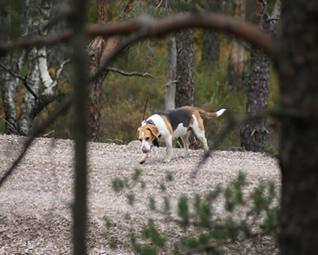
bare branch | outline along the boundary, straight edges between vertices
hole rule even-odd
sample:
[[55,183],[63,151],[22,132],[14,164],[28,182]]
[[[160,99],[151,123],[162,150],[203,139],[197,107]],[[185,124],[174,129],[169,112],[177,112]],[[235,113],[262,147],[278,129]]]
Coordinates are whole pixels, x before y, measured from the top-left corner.
[[148,31],[142,30],[133,34],[123,41],[112,51],[103,59],[102,60],[99,66],[95,71],[89,78],[89,82],[91,82],[99,78],[99,76],[105,72],[112,61],[117,57],[129,46],[130,46],[139,41],[143,38],[147,32]]
[[56,72],[56,76],[52,86],[54,87],[57,83],[64,69],[64,66],[69,63],[70,63],[71,60],[69,59],[65,59],[60,65]]
[[[45,121],[44,121],[40,127],[32,132],[28,139],[25,143],[22,151],[18,157],[9,168],[5,171],[4,175],[0,179],[0,188],[5,181],[13,172],[21,161],[37,135],[38,136],[48,127],[63,113],[67,111],[70,107],[72,102],[72,97],[68,97],[60,106],[55,112],[51,114],[49,118]],[[125,41],[124,41],[113,50],[105,59],[98,70],[89,77],[89,82],[97,78],[103,71],[103,70],[108,68],[108,66],[115,58],[119,56],[121,52],[125,50],[130,44],[136,42],[142,35],[143,37],[145,33],[139,32],[130,37]]]
[[0,178],[0,188],[4,183],[7,179],[13,172],[21,161],[37,136],[38,136],[46,130],[60,115],[68,110],[71,104],[72,100],[70,97],[65,100],[55,112],[50,115],[48,119],[35,129],[33,130],[31,134],[27,139],[24,144],[21,152],[17,158],[13,163],[4,173]]
[[31,81],[31,80],[26,77],[28,76],[23,76],[19,74],[14,72],[5,66],[1,63],[0,62],[0,67],[14,77],[20,79],[27,90],[32,94],[36,101],[38,98],[38,96],[36,94],[28,84],[31,83],[33,83],[33,81]]
[[[86,34],[90,37],[95,37],[100,35],[104,36],[125,35],[142,30],[146,30],[147,32],[141,39],[146,38],[162,36],[181,29],[194,28],[214,29],[214,30],[234,35],[249,42],[255,46],[262,49],[268,54],[273,57],[273,51],[270,36],[256,28],[256,27],[236,18],[219,14],[209,13],[211,14],[179,14],[160,19],[156,19],[149,16],[142,16],[128,21],[116,22],[112,24],[102,25],[88,25],[86,28]],[[52,45],[61,42],[69,41],[74,34],[70,31],[66,31],[61,33],[52,35],[45,37],[40,37],[24,39],[16,42],[0,43],[0,56],[4,55],[11,50],[19,48],[25,48],[38,47],[46,45]]]
[[146,78],[150,78],[154,79],[154,76],[149,73],[145,72],[147,73],[135,72],[137,71],[133,72],[128,72],[112,67],[108,67],[107,70],[113,72],[118,73],[124,76],[137,76]]
[[305,117],[303,116],[297,112],[284,112],[284,113],[277,111],[265,111],[263,112],[259,112],[255,114],[249,114],[242,119],[236,118],[231,114],[229,115],[227,120],[225,126],[219,134],[215,137],[214,142],[210,147],[208,151],[204,153],[203,157],[202,158],[196,167],[192,172],[190,176],[191,178],[195,178],[197,173],[204,164],[206,161],[212,154],[215,151],[219,144],[221,144],[227,136],[235,127],[239,125],[243,125],[247,122],[253,120],[259,120],[269,116],[276,118],[282,117],[282,116],[300,119],[302,119]]

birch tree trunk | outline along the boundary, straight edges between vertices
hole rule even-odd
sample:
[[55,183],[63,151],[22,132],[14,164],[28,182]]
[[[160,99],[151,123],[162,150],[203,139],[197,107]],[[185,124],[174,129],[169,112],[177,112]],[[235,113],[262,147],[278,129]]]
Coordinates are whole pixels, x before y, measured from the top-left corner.
[[[1,84],[1,93],[4,111],[5,117],[4,116],[5,124],[5,128],[4,132],[7,134],[19,134],[19,128],[17,123],[17,119],[16,104],[15,105],[17,91],[19,84],[19,79],[12,77],[8,72],[0,71],[1,76],[0,78]],[[13,59],[17,59],[15,55],[11,54],[4,58],[2,63],[6,66],[13,66],[12,63]],[[18,64],[17,68],[14,70],[19,69],[20,71],[20,64]],[[18,60],[22,61],[22,57]]]
[[[31,82],[28,84],[32,91],[39,97],[41,92],[41,96],[53,96],[55,83],[53,81],[48,71],[46,47],[38,48],[35,48],[29,51],[27,57],[28,61],[29,79]],[[52,5],[51,1],[35,0],[30,0],[27,7],[29,10],[27,19],[28,29],[29,29],[28,34],[33,34],[46,35],[48,32],[42,29],[43,25],[48,23],[50,17],[50,13],[52,9]],[[21,116],[19,121],[20,131],[23,135],[28,135],[30,131],[34,117],[33,112],[37,104],[37,98],[26,89],[21,110]]]
[[[228,66],[227,77],[227,83],[229,88],[233,90],[238,90],[238,89],[243,87],[244,78],[245,56],[245,50],[238,41],[233,41],[232,46],[230,53]],[[246,1],[244,0],[235,0],[234,3],[235,8],[234,15],[237,18],[245,20],[246,12]]]
[[170,36],[167,40],[168,56],[167,85],[166,83],[165,90],[165,110],[171,110],[175,109],[175,104],[176,84],[176,66],[177,56],[176,43],[176,39],[174,36]]
[[[1,69],[0,75],[1,87],[1,93],[4,111],[5,117],[5,133],[10,134],[20,134],[20,129],[19,129],[17,112],[16,105],[16,97],[18,89],[20,84],[20,80],[12,75],[8,71]],[[10,54],[4,58],[2,64],[14,73],[20,73],[24,64],[25,58],[25,51],[20,52],[16,52]],[[13,29],[14,24],[12,24],[12,13],[11,6],[9,4],[7,12],[1,12],[2,18],[6,25],[9,29]],[[21,34],[26,35],[28,27],[26,23],[22,23],[19,27],[21,31]],[[21,19],[25,20],[28,15],[28,9],[24,8]],[[6,31],[7,38],[4,39],[8,40],[11,39],[8,31]]]
[[194,93],[194,82],[193,78],[194,60],[194,45],[193,34],[191,30],[184,30],[176,33],[176,45],[177,53],[176,76],[177,80],[176,87],[176,107],[180,107],[186,105],[193,105]]
[[[45,47],[38,49],[32,49],[27,52],[23,51],[18,53],[13,54],[7,58],[5,63],[8,68],[3,72],[2,79],[3,83],[2,90],[2,95],[5,112],[5,117],[6,121],[5,132],[28,135],[31,128],[33,120],[37,113],[55,98],[55,89],[57,82],[52,80],[48,70],[47,57],[47,52]],[[52,1],[38,0],[29,0],[24,3],[24,8],[22,22],[20,28],[22,36],[46,35],[47,31],[44,31],[42,27],[48,23],[53,4]],[[16,108],[16,94],[20,84],[24,84],[24,94],[23,101],[20,107],[21,111],[19,118],[17,117]],[[23,68],[28,70],[28,77],[21,80]]]

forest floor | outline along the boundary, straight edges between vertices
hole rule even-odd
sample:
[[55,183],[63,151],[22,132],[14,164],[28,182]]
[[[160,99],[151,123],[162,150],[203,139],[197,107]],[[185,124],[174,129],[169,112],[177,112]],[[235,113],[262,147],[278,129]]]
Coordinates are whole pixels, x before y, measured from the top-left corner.
[[[272,180],[278,185],[280,181],[280,174],[277,162],[274,158],[264,154],[258,153],[231,151],[216,151],[213,155],[199,171],[195,179],[190,178],[191,173],[199,161],[203,150],[190,150],[186,158],[183,149],[175,149],[173,158],[170,163],[163,163],[165,148],[156,148],[145,164],[141,166],[137,163],[142,157],[139,147],[139,142],[135,141],[127,145],[96,143],[89,143],[89,238],[88,242],[89,254],[133,254],[129,248],[129,229],[138,228],[150,218],[156,217],[149,207],[149,195],[161,199],[162,193],[160,186],[166,175],[166,171],[170,171],[174,177],[174,181],[168,185],[165,193],[173,200],[184,194],[191,196],[202,193],[220,184],[225,185],[237,177],[240,171],[247,174],[248,189],[256,186],[260,180]],[[57,140],[46,138],[38,138],[19,166],[0,189],[0,254],[71,254],[71,218],[73,171],[73,142],[69,140]],[[24,138],[16,136],[1,135],[0,140],[0,174],[8,168],[19,153]],[[127,203],[127,196],[129,191],[114,192],[112,188],[112,179],[116,177],[131,178],[136,168],[140,168],[145,186],[143,190],[138,185],[134,187],[135,199],[133,206]],[[161,221],[160,228],[169,231],[169,226]]]

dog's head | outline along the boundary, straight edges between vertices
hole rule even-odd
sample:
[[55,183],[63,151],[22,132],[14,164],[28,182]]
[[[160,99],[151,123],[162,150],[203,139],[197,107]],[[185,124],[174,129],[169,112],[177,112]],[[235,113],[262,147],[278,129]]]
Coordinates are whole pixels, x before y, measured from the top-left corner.
[[143,153],[149,153],[151,149],[152,145],[157,143],[157,139],[159,138],[159,132],[156,126],[152,124],[145,124],[138,128],[137,133],[138,138],[141,142],[141,149]]

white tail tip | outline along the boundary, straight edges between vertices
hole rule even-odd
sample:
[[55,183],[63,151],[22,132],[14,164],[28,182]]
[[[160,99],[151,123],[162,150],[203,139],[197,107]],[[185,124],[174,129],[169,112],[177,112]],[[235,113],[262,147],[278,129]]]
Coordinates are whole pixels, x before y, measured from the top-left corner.
[[216,112],[216,116],[218,117],[222,115],[226,110],[227,109],[223,108],[221,109]]

